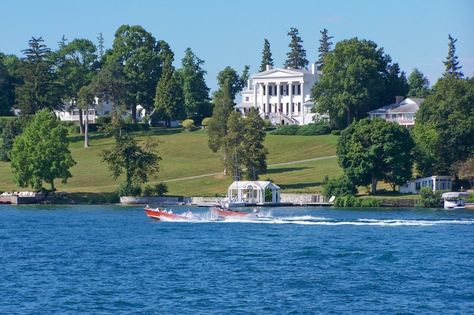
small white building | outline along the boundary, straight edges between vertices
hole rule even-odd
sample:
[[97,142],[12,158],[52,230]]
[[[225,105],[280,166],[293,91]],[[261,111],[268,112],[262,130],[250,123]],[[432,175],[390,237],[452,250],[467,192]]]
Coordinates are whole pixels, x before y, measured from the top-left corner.
[[406,183],[400,187],[400,193],[409,193],[416,194],[420,192],[423,187],[429,187],[433,192],[441,190],[452,190],[452,176],[432,176],[428,177],[411,180]]
[[315,105],[311,97],[311,90],[318,79],[318,75],[315,64],[312,64],[311,69],[294,69],[274,68],[267,66],[266,71],[254,74],[247,83],[247,87],[241,92],[241,103],[235,107],[244,115],[252,108],[256,108],[262,117],[270,120],[274,125],[278,124],[292,124],[303,125],[308,124],[319,118],[319,114],[311,112]]
[[388,105],[372,111],[368,113],[371,119],[377,118],[378,117],[391,122],[395,122],[400,125],[407,126],[413,126],[415,123],[415,115],[424,99],[420,98],[404,98],[397,95],[395,103]]
[[89,123],[95,123],[98,117],[107,116],[111,114],[113,107],[113,103],[109,101],[105,101],[99,102],[98,98],[96,98],[94,108],[89,108],[86,113],[85,109],[80,109],[73,104],[67,103],[63,105],[63,110],[55,110],[54,112],[57,117],[62,121],[69,121],[78,123],[80,120],[80,111],[82,110],[82,118],[84,123],[87,118]]
[[276,185],[269,181],[234,181],[229,187],[227,196],[229,204],[253,204],[276,203],[280,203],[280,187]]

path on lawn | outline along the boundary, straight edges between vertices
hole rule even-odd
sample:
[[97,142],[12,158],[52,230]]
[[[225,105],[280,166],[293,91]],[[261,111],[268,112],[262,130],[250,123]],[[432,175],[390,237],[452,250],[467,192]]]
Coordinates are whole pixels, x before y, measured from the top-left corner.
[[[331,155],[333,156],[327,156],[315,158],[285,162],[272,164],[267,166],[268,168],[287,165],[297,164],[314,161],[329,159],[337,157],[336,155]],[[215,176],[221,174],[222,174],[222,172],[218,172],[216,173],[211,173],[193,176],[178,178],[173,179],[163,180],[163,182],[171,182],[184,180],[195,179],[206,177]]]

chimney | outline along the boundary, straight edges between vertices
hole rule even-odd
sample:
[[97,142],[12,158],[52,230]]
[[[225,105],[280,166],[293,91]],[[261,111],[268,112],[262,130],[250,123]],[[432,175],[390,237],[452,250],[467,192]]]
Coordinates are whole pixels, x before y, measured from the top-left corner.
[[268,71],[272,69],[272,66],[267,64],[266,67],[266,71]]
[[311,66],[311,72],[314,76],[315,73],[316,75],[317,69],[316,63],[312,63]]
[[395,99],[396,99],[395,103],[398,104],[400,103],[405,99],[404,96],[396,96]]

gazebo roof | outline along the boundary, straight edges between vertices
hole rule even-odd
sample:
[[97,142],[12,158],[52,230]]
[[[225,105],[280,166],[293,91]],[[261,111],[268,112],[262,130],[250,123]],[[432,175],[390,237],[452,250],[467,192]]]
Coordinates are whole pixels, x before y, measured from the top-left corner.
[[233,189],[237,190],[253,188],[254,189],[259,189],[263,190],[267,188],[279,190],[281,188],[269,181],[234,181],[229,187],[229,189]]

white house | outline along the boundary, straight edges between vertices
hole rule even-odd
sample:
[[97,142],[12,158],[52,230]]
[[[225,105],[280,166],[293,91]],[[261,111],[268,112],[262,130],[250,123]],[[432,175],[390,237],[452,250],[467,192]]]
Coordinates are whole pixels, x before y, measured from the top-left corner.
[[400,193],[409,193],[416,194],[424,187],[429,187],[433,192],[441,190],[451,190],[452,186],[452,176],[432,176],[430,177],[426,177],[408,181],[407,183],[400,187]]
[[[280,187],[276,185],[269,181],[234,181],[229,187],[227,196],[229,204],[262,204],[266,202],[269,203],[280,203]],[[271,201],[270,198],[270,194],[266,195],[266,191],[271,192]]]
[[[96,104],[93,108],[89,108],[87,114],[85,109],[82,110],[83,116],[83,123],[87,118],[90,123],[95,123],[98,117],[105,116],[109,116],[112,111],[113,107],[113,103],[109,101],[104,101],[100,102],[96,96],[95,100]],[[79,108],[71,103],[67,103],[62,106],[64,106],[64,110],[55,110],[54,112],[57,117],[62,121],[66,121],[79,122],[80,118]]]
[[404,98],[397,95],[395,103],[388,105],[372,111],[368,113],[371,119],[378,117],[388,121],[395,122],[401,125],[406,126],[413,126],[415,123],[415,115],[424,99],[420,98]]
[[312,64],[311,70],[301,69],[294,69],[274,68],[267,66],[266,71],[254,74],[247,83],[247,87],[241,92],[241,103],[235,107],[244,115],[252,108],[256,108],[262,117],[269,119],[274,124],[295,124],[302,125],[310,123],[320,115],[311,112],[315,104],[311,97],[311,90],[318,78],[318,74],[316,70],[316,65]]

